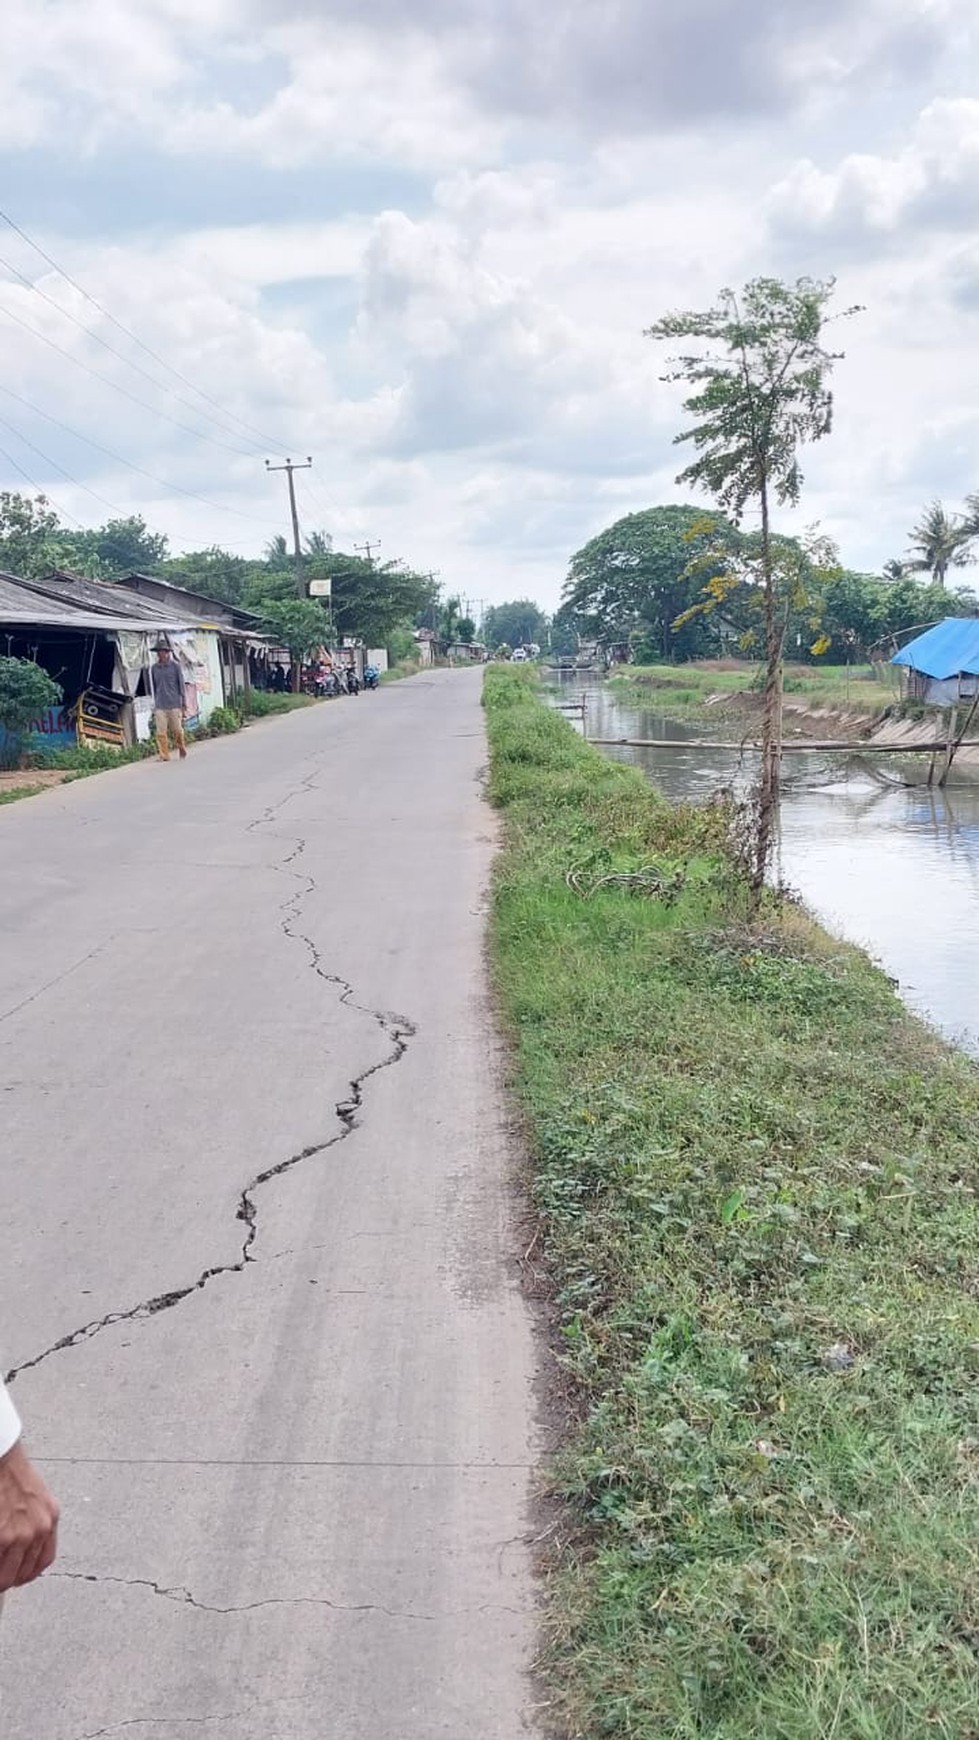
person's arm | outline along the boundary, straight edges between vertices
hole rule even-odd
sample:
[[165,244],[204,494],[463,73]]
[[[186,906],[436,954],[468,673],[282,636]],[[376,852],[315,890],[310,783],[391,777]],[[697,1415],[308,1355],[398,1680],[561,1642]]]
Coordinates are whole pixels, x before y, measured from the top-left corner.
[[58,1505],[29,1459],[21,1441],[21,1422],[8,1392],[0,1378],[0,1595],[10,1589],[31,1582],[53,1563],[57,1548]]
[[183,668],[179,661],[175,659],[176,667],[178,671],[182,713],[186,716],[187,712],[187,704],[186,683]]

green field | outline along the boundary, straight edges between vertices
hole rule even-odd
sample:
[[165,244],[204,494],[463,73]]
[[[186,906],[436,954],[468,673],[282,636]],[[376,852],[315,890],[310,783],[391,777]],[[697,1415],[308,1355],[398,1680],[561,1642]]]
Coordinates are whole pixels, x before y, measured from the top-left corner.
[[979,1215],[979,1070],[912,1018],[864,954],[833,941],[793,905],[771,901],[755,921],[726,847],[726,813],[667,806],[634,770],[605,761],[537,700],[526,672],[494,667],[486,675],[492,798],[505,820],[492,923],[494,969],[530,1146],[532,1204],[572,1420],[552,1481],[566,1508],[554,1531],[542,1678],[555,1732],[581,1740],[925,1740],[973,1740],[979,1732]]
[[[717,711],[717,703],[707,706],[712,697],[725,697],[725,704],[737,705],[737,697],[744,697],[749,706],[756,700],[760,687],[758,665],[720,661],[711,663],[620,667],[611,679],[612,688],[625,699],[640,699],[642,703],[679,716],[700,716]],[[869,665],[851,667],[787,665],[785,676],[785,694],[789,707],[832,708],[871,716],[898,701],[898,685],[887,678],[879,680]]]

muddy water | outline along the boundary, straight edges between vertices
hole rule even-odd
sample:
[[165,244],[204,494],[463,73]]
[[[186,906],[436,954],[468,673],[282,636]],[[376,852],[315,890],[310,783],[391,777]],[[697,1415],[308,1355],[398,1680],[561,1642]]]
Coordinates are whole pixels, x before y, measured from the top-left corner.
[[[779,846],[779,872],[832,931],[864,946],[897,981],[908,1003],[954,1041],[979,1054],[979,785],[945,791],[879,785],[867,769],[828,754],[788,756]],[[630,749],[615,747],[603,752],[639,765],[665,794],[676,799],[702,799],[720,787],[741,788],[757,769],[757,758],[718,748]],[[588,737],[642,737],[684,742],[710,733],[669,722],[653,710],[620,702],[605,685],[572,683],[563,685],[559,699],[586,696]],[[889,779],[908,777],[907,758],[892,758],[886,767]]]

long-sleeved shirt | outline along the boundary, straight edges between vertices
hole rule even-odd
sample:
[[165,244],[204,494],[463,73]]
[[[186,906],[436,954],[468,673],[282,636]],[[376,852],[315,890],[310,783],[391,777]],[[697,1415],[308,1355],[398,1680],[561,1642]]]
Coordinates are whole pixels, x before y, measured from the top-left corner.
[[169,660],[156,662],[151,668],[151,676],[154,705],[158,710],[183,709],[186,699],[185,681],[181,666],[172,656]]
[[19,1440],[21,1433],[21,1422],[8,1392],[0,1378],[0,1456],[6,1455]]

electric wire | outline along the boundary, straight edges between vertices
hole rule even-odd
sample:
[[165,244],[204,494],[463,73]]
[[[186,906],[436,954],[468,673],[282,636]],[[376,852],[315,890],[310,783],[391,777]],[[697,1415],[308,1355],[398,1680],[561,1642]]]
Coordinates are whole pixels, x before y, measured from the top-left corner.
[[51,498],[43,488],[19,463],[6,449],[0,446],[0,456],[30,484],[37,494],[43,495],[60,516],[72,521],[78,529],[85,530],[84,523],[62,507]]
[[266,530],[271,522],[241,510],[217,503],[195,492],[161,478],[89,436],[75,429],[4,385],[0,382],[0,391],[46,421],[105,455],[109,458],[163,488],[198,502],[218,512],[250,521]]
[[[242,448],[236,448],[206,432],[186,424],[162,408],[152,404],[58,344],[46,334],[38,330],[7,306],[0,302],[0,313],[12,321],[60,355],[131,402],[150,412],[153,417],[163,419],[194,439],[206,441],[238,457],[251,459],[256,456]],[[160,383],[152,382],[159,388]]]
[[268,448],[280,448],[287,450],[290,444],[273,438],[233,412],[229,411],[165,359],[120,320],[56,261],[20,226],[4,211],[0,208],[0,219],[35,251],[40,257],[105,318],[146,354],[217,411],[228,421],[236,423],[256,440],[263,451]]

